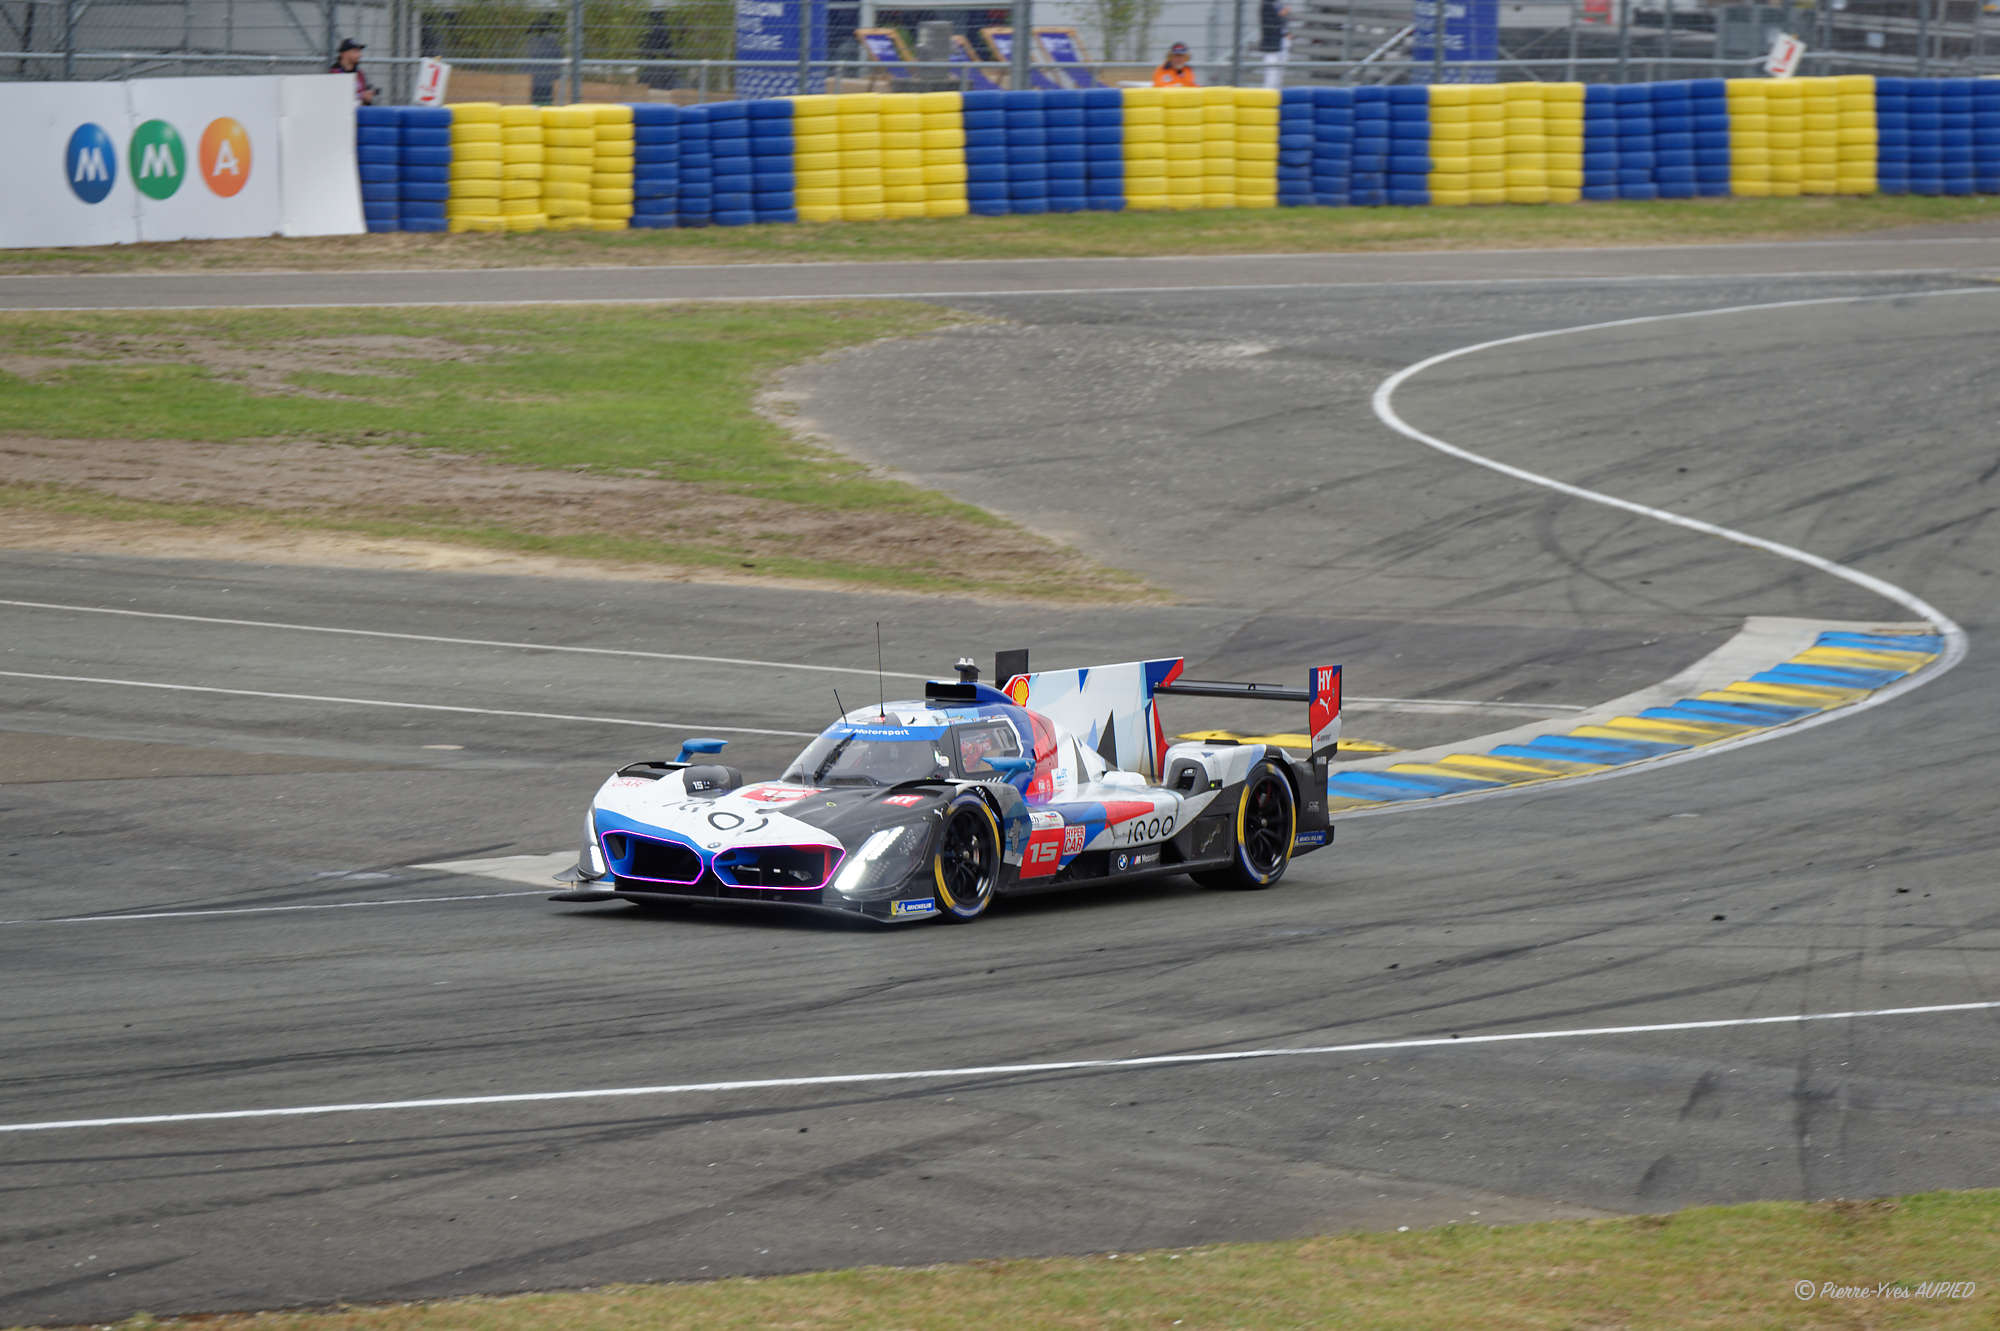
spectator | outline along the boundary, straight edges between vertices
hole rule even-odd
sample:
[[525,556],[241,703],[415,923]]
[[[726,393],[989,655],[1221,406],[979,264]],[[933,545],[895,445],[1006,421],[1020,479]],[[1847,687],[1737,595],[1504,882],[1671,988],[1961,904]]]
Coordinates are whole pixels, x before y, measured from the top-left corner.
[[536,105],[548,105],[554,102],[556,85],[562,71],[563,49],[549,20],[544,18],[535,20],[530,30],[526,53],[528,59],[533,62],[529,67],[531,82],[530,101]]
[[1154,72],[1151,83],[1156,87],[1197,87],[1195,73],[1189,62],[1189,47],[1184,42],[1176,42],[1171,45],[1163,62]]
[[345,38],[340,42],[335,61],[329,66],[329,73],[351,74],[355,82],[355,99],[357,105],[373,105],[379,90],[369,82],[359,67],[360,54],[365,48],[363,44],[351,38]]
[[1289,28],[1290,8],[1277,0],[1260,0],[1260,46],[1264,69],[1264,88],[1279,89],[1283,86],[1283,68],[1287,58],[1290,41]]

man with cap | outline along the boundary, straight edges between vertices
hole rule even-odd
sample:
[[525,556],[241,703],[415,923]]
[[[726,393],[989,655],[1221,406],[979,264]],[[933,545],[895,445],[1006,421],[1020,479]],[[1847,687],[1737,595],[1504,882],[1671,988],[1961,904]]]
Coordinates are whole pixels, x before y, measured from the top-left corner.
[[329,68],[330,73],[351,74],[355,81],[355,96],[357,105],[366,105],[374,102],[378,89],[369,83],[359,67],[360,54],[365,48],[363,44],[351,38],[344,38],[339,45],[336,58]]
[[1187,44],[1177,41],[1171,45],[1164,61],[1154,72],[1151,83],[1156,87],[1183,87],[1192,88],[1197,86],[1194,70],[1189,63],[1190,53]]

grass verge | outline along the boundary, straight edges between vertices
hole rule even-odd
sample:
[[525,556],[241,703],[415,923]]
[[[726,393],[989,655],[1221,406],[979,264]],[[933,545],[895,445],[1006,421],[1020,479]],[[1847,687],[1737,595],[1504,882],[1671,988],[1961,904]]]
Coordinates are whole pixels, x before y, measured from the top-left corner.
[[1836,237],[1916,226],[1948,226],[2000,219],[2000,198],[1876,197],[1740,198],[1493,208],[1305,208],[912,220],[623,232],[426,235],[416,233],[295,239],[260,238],[83,248],[0,251],[0,274],[162,271],[400,269],[698,264],[787,261],[987,259],[1690,244]]
[[325,313],[286,311],[4,316],[0,337],[0,508],[83,519],[196,529],[291,529],[415,539],[507,551],[898,589],[1067,597],[1136,596],[1143,586],[943,495],[881,475],[853,459],[806,444],[756,410],[757,392],[778,368],[872,339],[929,333],[964,317],[922,305],[854,305],[391,312],[331,326]]
[[[1364,1234],[1078,1258],[981,1262],[910,1270],[876,1268],[690,1285],[620,1286],[576,1292],[201,1318],[202,1331],[642,1331],[748,1331],[752,1328],[896,1328],[900,1331],[978,1331],[982,1328],[1341,1328],[1345,1331],[1480,1328],[1485,1331],[1644,1327],[1665,1331],[1923,1327],[1930,1331],[1992,1327],[2000,1285],[2000,1191],[1974,1191],[1859,1202],[1747,1204],[1609,1221],[1559,1222],[1499,1228],[1457,1225],[1411,1233]],[[120,1324],[122,1331],[162,1324],[143,1316]]]

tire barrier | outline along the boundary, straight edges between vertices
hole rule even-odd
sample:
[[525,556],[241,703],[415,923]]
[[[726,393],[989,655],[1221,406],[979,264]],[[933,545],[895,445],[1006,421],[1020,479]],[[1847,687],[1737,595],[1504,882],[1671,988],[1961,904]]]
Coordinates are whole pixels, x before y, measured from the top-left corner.
[[354,132],[369,230],[609,230],[953,216],[1316,206],[1451,206],[1797,195],[2000,194],[2000,80],[1850,77],[1686,80],[1638,84],[1517,83],[1266,90],[1236,87],[827,94],[686,106],[599,104],[536,109],[475,102],[448,108],[358,108]]

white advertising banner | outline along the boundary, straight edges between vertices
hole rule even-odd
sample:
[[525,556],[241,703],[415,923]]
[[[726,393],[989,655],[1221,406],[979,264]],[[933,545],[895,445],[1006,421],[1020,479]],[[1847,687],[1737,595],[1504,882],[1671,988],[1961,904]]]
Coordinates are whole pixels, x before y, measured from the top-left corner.
[[270,235],[279,231],[278,95],[275,78],[207,77],[182,79],[146,79],[127,82],[133,124],[129,154],[134,186],[139,192],[139,233],[142,241]]
[[0,192],[0,247],[127,244],[137,240],[136,194],[125,158],[130,129],[125,86],[114,83],[0,83],[0,178],[9,182]]
[[279,178],[281,234],[292,237],[360,233],[366,230],[359,192],[354,123],[354,87],[352,77],[338,74],[281,76],[273,80],[278,86],[278,125],[281,168]]
[[352,87],[335,75],[134,80],[126,83],[0,83],[0,175],[9,185],[0,195],[0,248],[121,243],[284,234],[350,234],[364,231],[355,158]]

